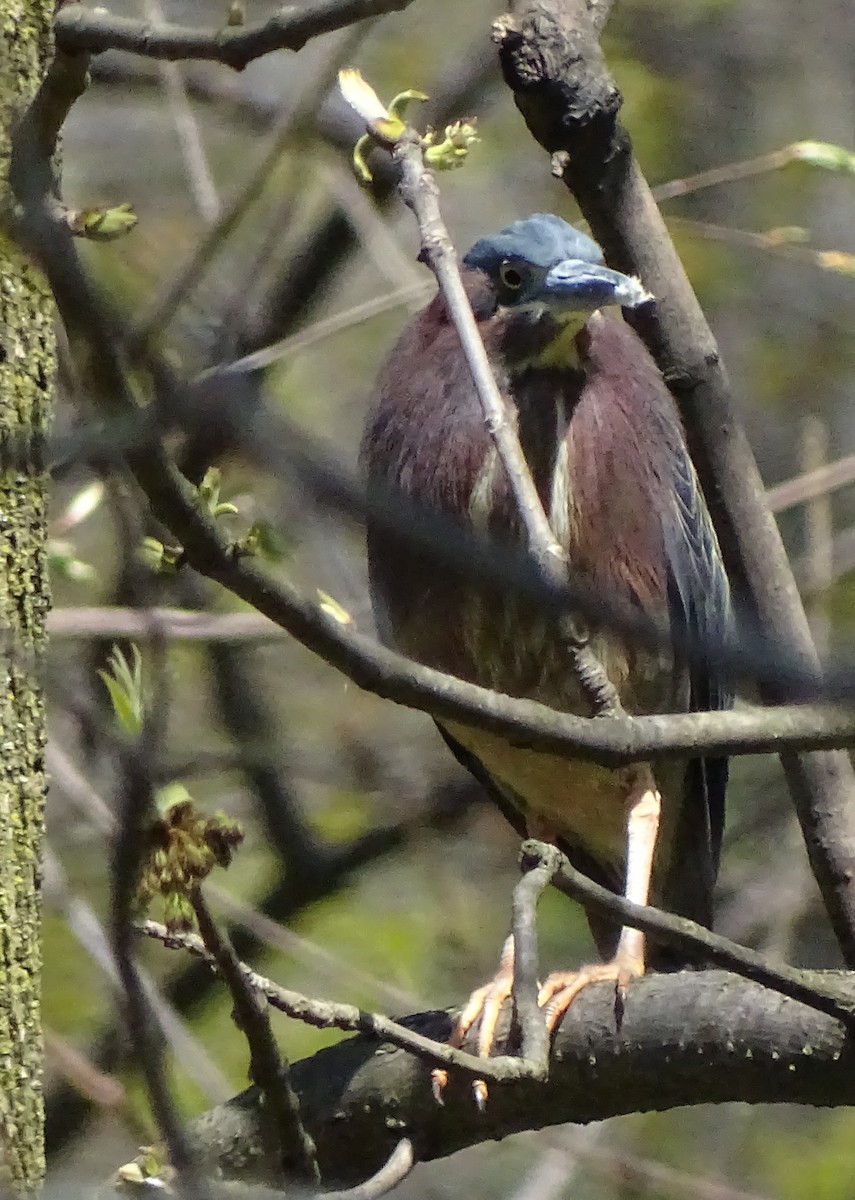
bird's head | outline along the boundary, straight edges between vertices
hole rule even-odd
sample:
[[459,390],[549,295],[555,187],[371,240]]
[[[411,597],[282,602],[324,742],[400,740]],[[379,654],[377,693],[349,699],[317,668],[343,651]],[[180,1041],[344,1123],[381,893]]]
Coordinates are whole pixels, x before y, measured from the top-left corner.
[[608,268],[596,242],[560,218],[550,214],[535,214],[475,243],[463,259],[465,268],[483,273],[487,281],[475,313],[500,336],[505,360],[512,369],[536,366],[568,366],[576,360],[575,338],[596,311],[607,306],[637,307],[652,298],[638,280]]

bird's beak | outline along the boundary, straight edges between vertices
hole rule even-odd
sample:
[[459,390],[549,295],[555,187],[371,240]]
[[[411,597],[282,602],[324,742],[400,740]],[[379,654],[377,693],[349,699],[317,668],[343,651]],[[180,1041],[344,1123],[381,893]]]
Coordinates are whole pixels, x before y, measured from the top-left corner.
[[550,307],[566,312],[591,312],[606,306],[615,305],[634,308],[653,299],[652,295],[646,291],[638,279],[615,271],[605,266],[575,259],[568,259],[551,268],[546,275],[543,294]]

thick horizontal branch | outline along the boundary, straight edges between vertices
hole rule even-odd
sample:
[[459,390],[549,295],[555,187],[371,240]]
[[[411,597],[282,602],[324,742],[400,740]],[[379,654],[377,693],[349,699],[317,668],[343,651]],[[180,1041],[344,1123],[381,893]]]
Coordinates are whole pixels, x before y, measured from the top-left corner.
[[[608,985],[591,986],[577,999],[556,1035],[549,1083],[524,1081],[493,1085],[485,1114],[472,1103],[468,1077],[452,1075],[441,1107],[431,1097],[429,1070],[421,1059],[361,1037],[345,1041],[293,1066],[307,1126],[315,1139],[325,1186],[348,1184],[381,1165],[403,1135],[411,1139],[417,1161],[432,1160],[484,1141],[564,1122],[582,1123],[629,1113],[691,1104],[730,1102],[848,1105],[855,1103],[855,1063],[842,1026],[830,1018],[722,971],[651,975],[632,984],[620,1033],[613,1026],[613,989]],[[222,1168],[246,1174],[262,1155],[257,1093],[251,1090],[200,1118],[190,1134],[199,1152]],[[451,1017],[442,1011],[406,1017],[403,1021],[426,1036],[440,1040],[450,1033]],[[855,1002],[855,982],[843,973],[817,972],[817,983],[838,983]]]
[[160,60],[211,60],[241,71],[251,60],[277,50],[299,51],[313,37],[340,29],[362,20],[405,9],[413,0],[322,0],[307,8],[283,7],[265,21],[241,26],[225,26],[214,30],[203,30],[166,23],[158,23],[115,15],[103,9],[70,4],[60,8],[55,19],[56,44],[67,53],[96,53],[117,49]]

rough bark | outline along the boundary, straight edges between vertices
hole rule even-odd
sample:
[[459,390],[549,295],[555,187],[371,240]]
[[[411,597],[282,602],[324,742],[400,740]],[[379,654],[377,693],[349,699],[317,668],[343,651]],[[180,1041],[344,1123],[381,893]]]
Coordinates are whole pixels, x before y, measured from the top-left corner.
[[[412,1055],[361,1036],[343,1042],[293,1066],[293,1081],[302,1101],[305,1124],[315,1140],[325,1186],[355,1184],[381,1166],[401,1137],[410,1138],[418,1161],[434,1160],[483,1141],[560,1123],[594,1121],[617,1115],[701,1103],[799,1103],[822,1106],[855,1104],[852,1050],[841,1023],[726,972],[684,972],[674,975],[651,975],[632,984],[621,1031],[616,1030],[611,985],[592,986],[579,997],[556,1036],[549,1082],[492,1084],[485,1114],[477,1111],[467,1077],[454,1070],[441,1107],[431,1096],[429,1065]],[[260,1169],[263,1151],[257,1090],[252,1089],[199,1118],[191,1132],[198,1153],[222,1171],[248,1180]],[[433,1011],[404,1019],[427,1036],[444,1039],[450,1030],[451,1015]],[[843,995],[855,996],[852,979],[841,973],[817,972],[818,982],[838,981]]]
[[[0,231],[0,1157],[13,1191],[22,1196],[37,1191],[44,1175],[41,1021],[40,862],[46,780],[44,769],[44,711],[39,674],[49,596],[46,573],[46,478],[43,467],[43,442],[50,410],[55,366],[52,302],[42,276]],[[9,212],[8,166],[12,125],[36,92],[49,58],[52,5],[44,0],[0,0],[0,213]],[[17,447],[14,457],[2,452],[12,439]]]

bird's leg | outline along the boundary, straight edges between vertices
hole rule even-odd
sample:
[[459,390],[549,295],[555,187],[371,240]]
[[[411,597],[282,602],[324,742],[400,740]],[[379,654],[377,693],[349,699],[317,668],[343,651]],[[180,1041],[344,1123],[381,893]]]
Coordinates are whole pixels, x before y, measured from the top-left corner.
[[[504,1003],[512,995],[514,966],[514,936],[509,934],[503,946],[498,969],[493,979],[473,992],[462,1011],[449,1040],[450,1045],[461,1048],[471,1027],[480,1019],[478,1031],[477,1052],[480,1057],[488,1057],[491,1052],[497,1023]],[[431,1073],[433,1095],[439,1102],[448,1079],[448,1072],[443,1068],[435,1068]],[[486,1101],[487,1089],[484,1080],[474,1080],[473,1093],[480,1107]]]
[[[637,929],[623,927],[615,954],[609,962],[588,965],[573,971],[552,973],[540,988],[538,1002],[543,1009],[548,1030],[553,1031],[576,997],[591,983],[614,980],[618,1005],[622,1008],[626,988],[631,980],[645,974],[645,935]],[[643,906],[648,902],[652,869],[660,816],[661,797],[648,764],[627,771],[627,841],[625,897]],[[505,940],[498,970],[492,980],[472,993],[448,1042],[459,1049],[479,1018],[477,1053],[482,1058],[491,1054],[497,1024],[503,1005],[513,994],[514,940],[512,935]],[[449,1075],[444,1068],[432,1070],[432,1087],[435,1098],[440,1101]],[[529,834],[542,840],[553,840],[546,825],[529,817]],[[483,1108],[487,1098],[487,1085],[482,1079],[473,1082],[473,1093],[477,1104]]]
[[[645,943],[643,931],[625,926],[621,932],[615,955],[609,962],[589,965],[575,971],[557,972],[551,975],[540,988],[539,1003],[544,1008],[548,1028],[553,1031],[578,994],[591,983],[613,980],[615,984],[617,1011],[622,1011],[627,986],[631,980],[645,974]],[[661,808],[661,798],[649,765],[645,764],[632,770],[628,800],[625,898],[642,906],[647,904]]]

